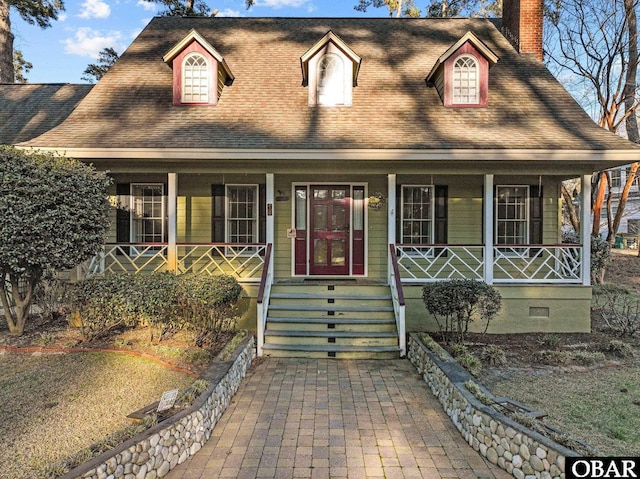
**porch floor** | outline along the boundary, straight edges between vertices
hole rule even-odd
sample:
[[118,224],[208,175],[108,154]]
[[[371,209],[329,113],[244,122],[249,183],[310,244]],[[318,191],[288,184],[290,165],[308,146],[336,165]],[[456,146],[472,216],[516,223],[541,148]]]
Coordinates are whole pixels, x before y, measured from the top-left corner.
[[168,474],[167,479],[242,478],[390,478],[505,479],[512,478],[506,472],[488,463],[466,443],[420,376],[407,359],[340,361],[329,360],[268,358],[257,363],[242,382],[234,399],[214,429],[210,439],[200,451]]

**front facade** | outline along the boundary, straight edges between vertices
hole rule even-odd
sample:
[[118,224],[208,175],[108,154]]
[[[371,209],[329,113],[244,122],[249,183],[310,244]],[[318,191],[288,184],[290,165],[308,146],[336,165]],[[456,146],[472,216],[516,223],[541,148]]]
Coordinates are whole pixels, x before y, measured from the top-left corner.
[[[403,332],[434,327],[421,301],[421,287],[425,282],[468,277],[497,286],[505,303],[489,332],[588,331],[590,297],[588,231],[577,244],[561,244],[560,183],[567,178],[581,178],[584,204],[588,204],[591,173],[607,166],[628,163],[635,153],[633,145],[598,128],[544,68],[540,60],[512,47],[500,30],[500,22],[483,19],[300,19],[155,18],[109,71],[61,125],[21,145],[62,151],[109,171],[112,177],[113,227],[102,255],[85,266],[85,273],[162,270],[236,274],[253,303],[244,325],[259,331],[259,348],[268,343],[270,323],[301,321],[311,324],[323,320],[322,329],[338,329],[353,315],[344,331],[307,350],[335,352],[331,345],[342,339],[365,343],[370,331],[355,326],[387,309],[394,320],[397,349],[403,354]],[[589,224],[589,208],[583,208],[583,224]],[[313,329],[310,344],[325,333]],[[371,293],[355,293],[357,287],[372,287]],[[300,331],[288,330],[283,336],[300,336]],[[388,305],[382,293],[377,287],[387,288]],[[345,300],[363,303],[339,307]],[[329,298],[324,291],[342,290]],[[286,301],[302,300],[296,307]]]

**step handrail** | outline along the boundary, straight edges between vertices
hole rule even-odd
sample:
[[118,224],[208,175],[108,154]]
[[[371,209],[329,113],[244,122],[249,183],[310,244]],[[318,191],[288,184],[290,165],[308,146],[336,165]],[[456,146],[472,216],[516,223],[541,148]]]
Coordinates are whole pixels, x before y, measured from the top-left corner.
[[395,244],[389,243],[389,259],[390,263],[389,280],[396,323],[401,357],[406,357],[406,337],[405,314],[405,299],[397,260],[397,256]]
[[271,260],[272,256],[272,243],[268,243],[266,249],[263,269],[257,296],[257,354],[260,358],[263,354],[264,336],[266,325],[271,289],[273,282],[273,264]]

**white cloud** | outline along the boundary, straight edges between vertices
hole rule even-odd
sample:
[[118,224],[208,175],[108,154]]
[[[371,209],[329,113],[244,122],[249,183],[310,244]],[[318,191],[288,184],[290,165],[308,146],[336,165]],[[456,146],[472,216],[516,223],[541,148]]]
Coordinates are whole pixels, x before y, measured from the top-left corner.
[[227,8],[218,12],[217,17],[239,17],[243,16],[240,11],[238,11]]
[[67,18],[67,14],[65,13],[59,13],[58,16],[58,21],[64,22]]
[[255,6],[265,7],[277,9],[281,8],[290,7],[297,8],[307,4],[309,0],[257,0]]
[[155,3],[143,0],[138,0],[136,4],[138,6],[142,7],[144,10],[152,12],[156,12],[156,5]]
[[108,18],[111,12],[110,6],[105,2],[101,0],[85,0],[82,5],[82,11],[78,17],[87,19],[94,18],[99,18],[101,19]]
[[77,29],[75,37],[66,39],[61,42],[64,45],[65,53],[70,54],[89,57],[96,60],[100,51],[105,48],[111,47],[118,51],[124,50],[124,47],[119,43],[123,35],[117,31],[112,31],[105,34],[87,27]]

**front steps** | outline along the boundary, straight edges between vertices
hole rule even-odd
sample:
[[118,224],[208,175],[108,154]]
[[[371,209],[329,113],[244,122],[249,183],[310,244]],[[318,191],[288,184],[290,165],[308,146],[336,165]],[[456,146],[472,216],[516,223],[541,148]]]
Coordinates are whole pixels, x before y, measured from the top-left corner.
[[271,291],[263,351],[264,356],[279,357],[331,358],[349,359],[384,359],[399,358],[400,351],[390,288],[385,285],[364,285],[353,282],[324,282],[273,284]]

